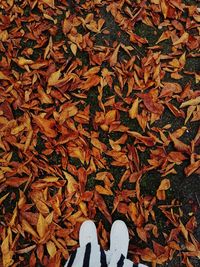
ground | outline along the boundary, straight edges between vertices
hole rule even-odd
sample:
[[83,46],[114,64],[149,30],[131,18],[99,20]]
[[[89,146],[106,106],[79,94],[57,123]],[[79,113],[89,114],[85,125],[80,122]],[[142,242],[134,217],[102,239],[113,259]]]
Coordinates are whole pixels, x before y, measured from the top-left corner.
[[0,126],[0,235],[2,266],[63,266],[71,251],[77,247],[78,231],[82,222],[87,219],[93,219],[98,227],[99,241],[105,249],[109,247],[109,234],[112,220],[123,219],[128,226],[131,239],[129,253],[129,258],[136,262],[142,262],[150,266],[199,266],[200,234],[199,230],[200,214],[200,159],[199,152],[200,137],[199,118],[200,108],[199,73],[200,69],[199,52],[199,1],[148,0],[140,1],[80,0],[72,1],[37,0],[32,2],[28,1],[3,1],[0,5]]

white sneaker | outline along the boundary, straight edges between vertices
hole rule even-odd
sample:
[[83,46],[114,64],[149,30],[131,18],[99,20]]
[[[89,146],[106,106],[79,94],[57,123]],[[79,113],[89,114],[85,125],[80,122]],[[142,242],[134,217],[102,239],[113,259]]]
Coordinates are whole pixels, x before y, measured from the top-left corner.
[[93,244],[98,245],[97,231],[94,222],[90,220],[85,220],[87,221],[83,222],[80,228],[79,235],[79,241],[80,247],[86,246],[88,243],[92,243]]
[[129,236],[128,229],[126,225],[123,221],[119,220],[116,220],[112,225],[110,237],[110,252],[114,254],[117,252],[123,254],[123,255],[126,259],[127,256],[129,243]]

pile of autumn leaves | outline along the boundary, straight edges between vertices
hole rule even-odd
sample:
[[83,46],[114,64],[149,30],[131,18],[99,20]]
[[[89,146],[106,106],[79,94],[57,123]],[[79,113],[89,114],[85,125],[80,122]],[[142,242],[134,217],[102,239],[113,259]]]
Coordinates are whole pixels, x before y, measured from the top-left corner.
[[[130,230],[131,238],[139,241],[129,249],[133,261],[138,262],[142,260],[154,266],[168,262],[177,257],[181,262],[181,266],[192,267],[195,259],[200,258],[200,245],[194,234],[197,224],[195,214],[191,211],[186,222],[180,201],[173,199],[170,204],[166,194],[171,186],[170,175],[177,174],[176,166],[182,166],[182,170],[187,177],[200,174],[200,157],[197,151],[200,141],[200,129],[196,126],[200,119],[200,93],[195,89],[200,80],[199,72],[184,69],[188,59],[198,57],[200,15],[197,7],[173,0],[127,1],[71,1],[69,5],[63,1],[56,3],[52,0],[38,0],[31,2],[15,3],[11,1],[2,1],[0,15],[0,82],[0,212],[0,234],[2,263],[4,267],[13,266],[35,266],[39,263],[45,266],[60,266],[69,257],[69,251],[78,245],[78,233],[81,223],[88,218],[96,220],[100,243],[105,249],[108,245],[108,233],[104,224],[112,224],[112,217],[120,215],[134,226]],[[134,33],[139,22],[155,29],[164,29],[153,46],[149,46],[148,38]],[[160,182],[155,194],[141,193],[143,181],[153,170]],[[109,40],[111,32],[105,13],[112,18],[112,22],[118,29],[116,41]],[[195,136],[188,144],[183,140],[190,126],[194,128]],[[171,53],[164,53],[161,43],[166,40],[170,41]],[[161,230],[158,220],[161,213],[167,227],[165,231]],[[183,86],[178,82],[187,75],[192,79]],[[170,112],[174,119],[164,124],[166,112]],[[129,37],[129,44],[125,43],[120,38],[122,33]],[[166,82],[167,73],[174,82]],[[174,120],[180,127],[173,129]],[[102,36],[102,44],[97,39],[98,35]],[[143,154],[147,158],[144,163]]]

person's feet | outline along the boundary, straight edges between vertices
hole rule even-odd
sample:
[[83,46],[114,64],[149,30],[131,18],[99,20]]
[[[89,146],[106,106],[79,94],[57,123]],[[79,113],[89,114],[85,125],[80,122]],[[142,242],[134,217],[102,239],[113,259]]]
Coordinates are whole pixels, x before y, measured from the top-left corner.
[[80,247],[86,246],[89,243],[96,244],[97,246],[98,242],[97,233],[96,227],[93,221],[89,220],[85,220],[87,221],[83,222],[80,228],[79,235],[79,241]]
[[110,252],[114,254],[116,251],[121,254],[126,258],[127,257],[129,242],[129,236],[128,229],[126,225],[123,221],[119,220],[116,220],[112,225],[110,237]]

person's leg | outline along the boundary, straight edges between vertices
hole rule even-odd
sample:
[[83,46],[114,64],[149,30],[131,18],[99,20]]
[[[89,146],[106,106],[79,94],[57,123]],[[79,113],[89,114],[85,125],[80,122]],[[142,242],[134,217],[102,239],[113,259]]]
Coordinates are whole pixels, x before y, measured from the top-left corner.
[[79,242],[80,246],[70,257],[64,267],[107,267],[106,258],[105,252],[101,249],[98,243],[97,233],[95,224],[91,221],[85,221],[81,226],[79,234]]

